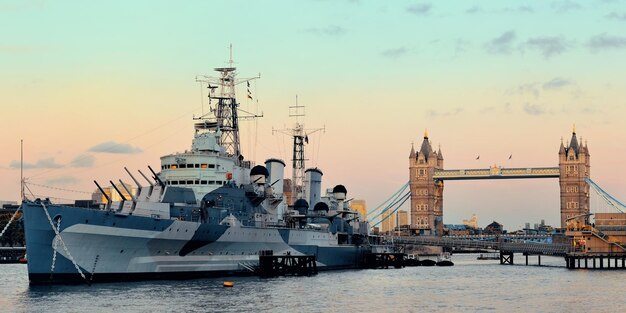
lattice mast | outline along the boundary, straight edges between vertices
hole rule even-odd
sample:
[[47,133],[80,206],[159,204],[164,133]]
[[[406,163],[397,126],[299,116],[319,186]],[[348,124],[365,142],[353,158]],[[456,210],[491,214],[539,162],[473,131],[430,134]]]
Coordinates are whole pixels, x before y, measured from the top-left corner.
[[304,123],[300,123],[300,118],[304,119],[305,115],[305,106],[298,103],[298,98],[296,94],[295,105],[289,107],[290,112],[289,116],[295,118],[295,124],[293,128],[288,128],[276,130],[273,129],[273,133],[278,132],[285,134],[293,138],[292,168],[292,185],[291,202],[293,203],[298,199],[306,199],[307,195],[305,193],[304,183],[306,166],[305,164],[307,160],[305,156],[305,144],[308,144],[308,135],[312,134],[319,131],[324,131],[325,127],[321,128],[307,129],[304,127]]
[[[209,90],[209,102],[210,112],[193,119],[201,121],[195,124],[196,133],[207,131],[211,131],[220,132],[219,143],[224,148],[227,154],[241,160],[241,153],[239,131],[239,120],[241,119],[261,117],[262,116],[243,111],[248,115],[243,116],[239,116],[239,104],[236,99],[236,86],[243,83],[249,84],[250,81],[260,78],[260,73],[258,76],[249,78],[237,78],[237,73],[232,56],[232,45],[230,45],[230,58],[228,62],[228,67],[213,68],[219,73],[219,77],[213,77],[202,75],[196,76],[196,82],[206,83]],[[217,100],[217,105],[211,106],[212,100]],[[251,98],[249,92],[247,97]],[[219,89],[217,96],[216,89]]]

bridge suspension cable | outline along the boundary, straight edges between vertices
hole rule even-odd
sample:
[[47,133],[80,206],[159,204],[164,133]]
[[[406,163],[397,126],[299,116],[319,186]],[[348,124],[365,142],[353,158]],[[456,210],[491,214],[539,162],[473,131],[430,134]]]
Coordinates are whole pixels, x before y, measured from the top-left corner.
[[369,216],[373,214],[381,208],[386,204],[390,202],[394,197],[396,197],[408,188],[409,184],[409,182],[406,182],[401,188],[395,192],[387,199],[371,211],[367,213],[367,216]]
[[[377,226],[390,217],[393,216],[394,213],[399,210],[399,209],[410,197],[410,192],[407,192],[401,199],[394,203],[397,204],[393,210],[379,221],[375,223],[372,227],[376,227]],[[400,202],[399,203],[399,204],[396,203]]]
[[626,205],[625,205],[613,197],[605,191],[592,180],[591,179],[586,177],[585,182],[589,184],[598,195],[611,206],[621,213],[624,213],[626,210]]
[[410,191],[406,192],[405,192],[397,194],[394,198],[386,207],[373,217],[369,217],[368,220],[370,223],[372,222],[379,217],[384,214],[391,208],[395,206],[402,198],[406,196],[406,194],[410,194]]

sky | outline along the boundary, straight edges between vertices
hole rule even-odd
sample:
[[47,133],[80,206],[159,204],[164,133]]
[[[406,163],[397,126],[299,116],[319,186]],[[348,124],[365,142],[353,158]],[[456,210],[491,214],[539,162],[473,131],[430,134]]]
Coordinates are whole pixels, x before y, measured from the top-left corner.
[[[195,75],[213,75],[212,68],[227,65],[230,43],[239,77],[262,76],[251,85],[252,101],[246,99],[244,89],[237,90],[241,108],[264,115],[255,122],[242,122],[242,147],[245,157],[259,163],[272,156],[289,160],[289,139],[271,130],[294,126],[288,110],[297,101],[306,107],[305,127],[325,129],[312,135],[307,151],[308,165],[322,168],[324,188],[345,184],[349,198],[365,199],[371,209],[388,197],[408,180],[408,157],[412,143],[420,145],[426,128],[435,147],[441,145],[447,169],[462,168],[557,166],[560,141],[570,139],[573,125],[590,147],[592,179],[617,199],[626,200],[626,168],[624,164],[626,128],[622,120],[626,113],[626,0],[559,1],[346,1],[22,1],[0,0],[0,102],[3,126],[0,135],[0,200],[19,200],[20,187],[20,140],[24,140],[25,176],[34,195],[83,200],[96,188],[91,181],[128,180],[122,168],[141,169],[159,167],[159,156],[190,148],[193,130],[191,117],[202,113],[203,95]],[[546,223],[559,226],[559,191],[557,179],[446,182],[444,197],[444,223],[458,223],[476,213],[482,227],[496,220],[511,230],[546,219]]]

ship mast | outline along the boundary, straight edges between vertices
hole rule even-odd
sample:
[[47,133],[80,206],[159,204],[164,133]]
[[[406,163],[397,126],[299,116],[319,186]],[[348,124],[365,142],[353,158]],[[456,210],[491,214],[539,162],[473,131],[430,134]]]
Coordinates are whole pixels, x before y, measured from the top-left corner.
[[[239,120],[243,118],[252,118],[261,117],[260,115],[252,114],[245,112],[249,115],[239,117],[238,110],[239,103],[236,100],[236,85],[243,83],[249,83],[249,81],[260,78],[260,74],[257,76],[249,78],[237,78],[237,73],[232,56],[232,43],[230,46],[230,58],[228,62],[228,67],[213,68],[219,73],[219,77],[213,77],[202,75],[196,76],[196,81],[202,83],[206,83],[209,90],[209,104],[211,104],[211,100],[217,100],[217,105],[209,111],[215,115],[210,117],[210,112],[194,119],[202,121],[195,124],[196,133],[207,130],[216,132],[220,132],[219,144],[224,147],[227,154],[241,161],[241,153],[239,133]],[[215,96],[215,89],[219,89],[219,93]]]
[[293,141],[292,168],[292,184],[291,203],[294,203],[298,199],[306,199],[307,195],[305,193],[306,191],[304,187],[305,169],[305,150],[304,146],[308,143],[308,135],[312,134],[319,131],[324,131],[326,128],[305,129],[304,124],[299,121],[300,117],[304,118],[305,114],[305,106],[298,103],[298,96],[296,95],[295,105],[289,107],[290,112],[289,117],[294,117],[296,122],[293,128],[288,128],[276,130],[273,129],[273,132],[279,132],[292,137]]

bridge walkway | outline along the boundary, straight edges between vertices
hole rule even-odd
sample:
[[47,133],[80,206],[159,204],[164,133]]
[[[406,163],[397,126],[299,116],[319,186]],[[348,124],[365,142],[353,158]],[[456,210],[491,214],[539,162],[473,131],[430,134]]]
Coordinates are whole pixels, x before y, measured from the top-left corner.
[[419,245],[436,246],[452,248],[463,248],[488,249],[497,250],[510,253],[536,254],[558,256],[566,256],[571,250],[571,245],[567,244],[551,243],[521,242],[493,241],[486,241],[440,237],[420,236],[389,236],[385,239],[396,244],[408,244]]

